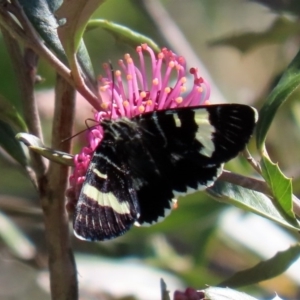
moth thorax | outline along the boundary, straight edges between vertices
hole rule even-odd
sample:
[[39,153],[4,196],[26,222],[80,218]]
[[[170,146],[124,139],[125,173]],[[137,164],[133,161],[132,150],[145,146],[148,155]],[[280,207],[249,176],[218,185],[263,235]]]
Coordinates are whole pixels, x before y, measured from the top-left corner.
[[105,132],[105,134],[107,134],[111,135],[114,139],[119,140],[123,139],[127,140],[130,139],[137,134],[137,125],[129,119],[127,118],[121,118],[115,121],[111,120],[106,120],[101,123],[101,125],[103,128]]

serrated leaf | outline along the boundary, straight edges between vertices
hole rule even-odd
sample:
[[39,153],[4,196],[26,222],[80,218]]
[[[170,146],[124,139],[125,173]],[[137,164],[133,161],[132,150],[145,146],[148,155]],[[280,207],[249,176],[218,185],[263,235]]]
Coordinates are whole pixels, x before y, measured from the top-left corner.
[[218,180],[220,181],[216,181],[214,185],[206,190],[210,195],[214,197],[219,201],[226,203],[228,203],[247,211],[253,212],[257,214],[273,221],[292,230],[299,231],[299,225],[293,222],[289,222],[282,216],[278,210],[267,196],[262,193],[229,183],[225,182]]
[[0,146],[11,156],[17,161],[24,167],[27,166],[27,159],[22,147],[21,146],[19,142],[15,139],[15,133],[12,129],[10,125],[0,120]]
[[17,131],[27,131],[27,127],[25,122],[14,106],[6,99],[1,95],[0,96],[0,120],[8,124]]
[[118,41],[120,41],[134,48],[134,49],[139,45],[145,43],[149,45],[154,51],[159,52],[160,50],[159,46],[151,39],[147,37],[124,26],[102,19],[93,19],[88,22],[88,24],[86,30],[91,30],[97,28],[101,28],[105,30],[115,37],[114,38]]
[[31,150],[52,161],[61,164],[69,166],[74,166],[73,157],[73,156],[67,153],[60,151],[55,150],[44,146],[43,142],[40,139],[33,135],[26,133],[18,133],[15,138],[22,142]]
[[258,299],[241,292],[228,288],[212,287],[210,287],[202,291],[205,293],[205,299],[208,300],[254,300],[258,300]]
[[63,3],[55,13],[58,18],[67,22],[58,28],[58,33],[61,41],[63,45],[68,57],[70,57],[77,51],[78,47],[83,35],[86,26],[88,21],[91,16],[95,11],[105,0],[64,0]]
[[[19,2],[22,6],[25,13],[32,24],[36,30],[43,39],[48,47],[53,51],[62,62],[68,65],[68,60],[64,49],[58,36],[57,30],[59,25],[55,16],[53,12],[58,9],[62,2],[61,0],[48,0],[44,1],[30,0],[19,0]],[[92,85],[94,82],[94,73],[92,65],[87,51],[83,42],[81,42],[79,48],[77,55],[79,63],[82,69],[89,80]]]
[[235,48],[244,53],[256,47],[264,45],[275,44],[282,44],[292,36],[297,35],[300,33],[299,23],[286,18],[280,17],[273,22],[273,23],[265,32],[258,33],[249,32],[241,34],[237,34],[218,39],[213,40],[209,42],[209,46],[230,46]]
[[284,175],[279,168],[277,164],[272,163],[267,157],[263,156],[261,161],[262,175],[268,184],[278,205],[285,215],[286,215],[290,218],[290,222],[294,222],[296,224],[295,216],[293,212],[292,195],[292,180]]
[[219,286],[239,287],[257,283],[266,280],[273,278],[281,274],[287,270],[300,255],[300,245],[297,244],[284,251],[279,252],[274,256],[270,259],[259,263],[253,267],[242,271],[238,272],[228,279],[222,282]]
[[262,153],[264,149],[264,145],[267,133],[272,122],[278,109],[299,86],[300,82],[300,50],[289,66],[283,74],[281,78],[276,86],[272,91],[261,109],[259,114],[260,116],[256,128],[256,139],[257,147]]

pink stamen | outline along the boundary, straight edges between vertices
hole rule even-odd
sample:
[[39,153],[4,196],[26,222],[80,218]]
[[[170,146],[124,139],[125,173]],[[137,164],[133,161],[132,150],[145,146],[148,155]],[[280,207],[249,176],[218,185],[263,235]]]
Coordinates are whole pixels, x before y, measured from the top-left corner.
[[[189,93],[185,96],[186,88],[186,62],[183,56],[178,56],[167,48],[163,48],[156,56],[153,50],[146,43],[136,48],[137,55],[139,60],[139,66],[138,68],[129,54],[124,55],[124,60],[117,61],[122,71],[117,70],[112,74],[110,64],[103,64],[104,71],[106,76],[99,76],[99,93],[101,96],[101,106],[102,110],[95,113],[95,119],[99,125],[95,126],[91,129],[87,131],[87,138],[88,146],[82,148],[81,152],[74,157],[75,168],[69,179],[71,187],[67,194],[77,199],[83,182],[85,179],[86,172],[92,156],[96,148],[103,138],[103,129],[100,123],[105,119],[115,119],[125,117],[131,118],[140,114],[157,110],[209,104],[210,87],[207,81],[200,77],[196,68],[191,68],[190,72],[193,76],[193,86]],[[151,79],[147,79],[145,55],[146,50],[150,57],[151,69]],[[171,77],[176,77],[175,83],[171,84]]]
[[166,102],[166,106],[170,105],[172,103],[172,99],[173,99],[179,96],[180,94],[182,85],[186,82],[186,78],[184,77],[181,78],[181,79],[177,81],[175,86],[169,96]]
[[148,85],[146,73],[144,57],[143,55],[142,48],[141,46],[138,46],[136,50],[139,56],[141,69],[142,79],[143,77],[142,85],[141,89],[144,90],[148,90]]
[[156,58],[153,50],[150,47],[149,48],[147,44],[142,44],[142,49],[146,51],[150,54],[152,66],[152,77],[154,77],[155,70],[156,64]]
[[158,55],[158,59],[156,61],[156,65],[154,71],[153,77],[158,79],[158,83],[159,83],[158,89],[161,89],[161,67],[164,56],[163,53],[159,53]]

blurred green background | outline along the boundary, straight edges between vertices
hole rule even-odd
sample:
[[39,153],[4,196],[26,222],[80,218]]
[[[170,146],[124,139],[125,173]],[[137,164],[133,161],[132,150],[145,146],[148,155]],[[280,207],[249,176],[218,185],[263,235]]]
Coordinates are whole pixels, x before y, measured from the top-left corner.
[[[170,290],[192,286],[199,289],[209,285],[216,285],[239,270],[251,267],[261,260],[272,257],[277,251],[287,248],[293,241],[293,237],[283,230],[263,219],[217,202],[202,191],[179,200],[179,206],[164,222],[148,228],[135,228],[116,240],[99,243],[84,242],[73,238],[73,244],[78,266],[81,299],[159,299],[160,291],[159,281],[162,276]],[[94,18],[103,18],[126,26],[151,38],[161,47],[168,47],[178,54],[185,57],[189,67],[199,67],[199,73],[210,81],[212,89],[211,102],[235,102],[248,104],[260,108],[265,98],[277,77],[286,67],[299,49],[299,25],[297,17],[289,13],[279,13],[254,1],[238,0],[167,0],[161,1],[111,0],[106,2],[94,13]],[[0,299],[49,299],[47,264],[47,254],[43,230],[43,218],[36,192],[30,182],[16,162],[0,148]],[[268,149],[274,161],[278,161],[285,174],[294,178],[294,192],[299,194],[300,168],[294,163],[299,160],[299,145],[300,105],[296,94],[280,111],[270,131],[268,138]],[[85,40],[96,74],[103,74],[102,64],[110,59],[114,65],[126,52],[135,56],[134,50],[118,41],[100,28],[85,33]],[[38,72],[44,80],[37,87],[37,95],[45,140],[45,145],[49,145],[54,97],[53,90],[55,75],[51,68],[41,59]],[[274,279],[242,289],[255,296],[272,297],[275,291],[287,300],[300,298],[299,281],[289,272]],[[0,38],[0,93],[12,102],[19,110],[19,96],[8,54]],[[75,132],[85,128],[84,120],[92,116],[92,107],[78,95]],[[251,175],[251,170],[242,159],[238,158],[228,164],[226,168],[245,175]],[[74,138],[74,153],[78,152],[85,137]],[[249,147],[255,158],[255,146],[253,140]],[[279,22],[276,28],[273,22]]]

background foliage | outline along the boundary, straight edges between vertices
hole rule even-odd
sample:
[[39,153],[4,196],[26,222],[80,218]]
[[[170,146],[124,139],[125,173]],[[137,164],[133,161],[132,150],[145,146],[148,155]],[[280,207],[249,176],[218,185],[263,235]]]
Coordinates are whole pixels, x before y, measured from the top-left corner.
[[[90,243],[81,241],[72,236],[71,241],[78,272],[80,299],[160,299],[159,279],[163,277],[169,290],[184,289],[189,285],[197,289],[220,285],[238,289],[260,299],[275,298],[275,292],[284,299],[299,299],[299,276],[295,270],[299,269],[299,225],[295,215],[299,217],[298,200],[300,189],[299,148],[300,144],[299,65],[299,18],[300,4],[296,1],[196,0],[178,1],[174,0],[154,1],[123,0],[95,1],[65,1],[55,16],[71,16],[72,23],[57,30],[57,22],[52,12],[60,6],[62,1],[32,1],[10,1],[21,4],[33,27],[56,57],[72,69],[75,85],[77,62],[73,54],[78,49],[78,63],[86,72],[88,85],[93,92],[94,74],[102,74],[101,64],[110,60],[114,63],[126,53],[134,53],[135,46],[149,38],[160,47],[166,46],[186,58],[188,65],[198,67],[202,75],[212,84],[212,102],[235,102],[249,104],[261,110],[255,138],[249,144],[250,153],[259,162],[255,171],[244,158],[240,157],[230,162],[225,168],[247,177],[251,176],[260,181],[249,181],[252,189],[220,180],[208,193],[200,192],[181,199],[178,208],[163,222],[148,228],[134,228],[118,239],[101,243]],[[50,299],[48,265],[49,245],[46,241],[44,219],[47,227],[47,215],[41,209],[40,196],[28,176],[28,152],[14,137],[17,132],[26,132],[28,127],[22,103],[23,91],[18,84],[5,33],[5,1],[2,1],[0,23],[3,34],[0,40],[0,223],[0,299]],[[38,74],[41,79],[35,86],[35,93],[45,144],[50,147],[54,104],[54,89],[58,80],[52,63],[39,53]],[[78,93],[77,98],[74,133],[85,128],[84,121],[92,112],[90,104]],[[73,139],[72,154],[77,153],[84,142],[84,136]],[[221,299],[222,295],[211,289],[206,296],[210,299]],[[59,299],[74,299],[75,295],[63,297]],[[83,32],[85,45],[79,40]],[[94,21],[86,24],[91,14]],[[115,26],[112,21],[125,27]],[[23,47],[22,39],[17,39]]]

